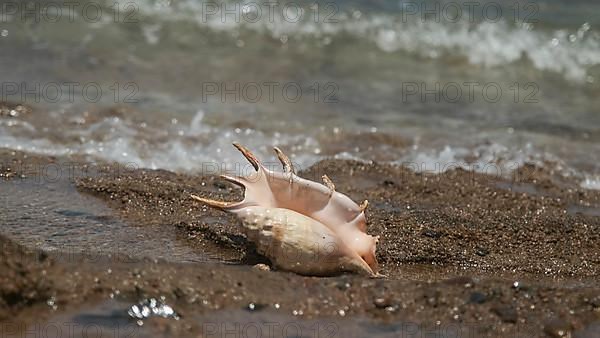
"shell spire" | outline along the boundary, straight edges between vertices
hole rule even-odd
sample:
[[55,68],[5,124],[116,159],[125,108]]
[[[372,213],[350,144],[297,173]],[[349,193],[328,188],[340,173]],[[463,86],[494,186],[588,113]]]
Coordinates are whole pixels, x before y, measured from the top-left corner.
[[[331,254],[338,260],[332,264],[316,264],[300,260],[290,266],[274,253],[265,255],[285,269],[301,273],[318,275],[333,274],[343,271],[363,272],[371,276],[378,276],[378,265],[375,253],[378,237],[366,234],[366,223],[365,210],[369,202],[358,205],[347,196],[336,191],[334,183],[327,175],[323,176],[323,184],[304,179],[296,175],[292,161],[279,148],[274,147],[275,152],[283,167],[283,172],[272,171],[266,168],[250,150],[238,143],[232,143],[250,163],[256,171],[255,175],[234,177],[222,175],[222,178],[244,188],[244,199],[239,202],[223,202],[192,195],[195,200],[226,211],[234,213],[242,220],[245,228],[251,231],[255,242],[268,238],[277,245],[290,247],[290,244],[273,237],[270,231],[277,229],[285,234],[303,228],[303,242],[314,236],[319,243],[321,237],[330,239],[334,249]],[[315,252],[315,249],[308,249],[299,246],[297,250]],[[277,214],[280,218],[276,220],[266,214]],[[288,241],[298,241],[297,237],[289,236]],[[264,244],[256,243],[258,249]],[[307,265],[312,267],[306,270]],[[292,246],[299,244],[294,242]],[[304,266],[299,268],[297,264]]]

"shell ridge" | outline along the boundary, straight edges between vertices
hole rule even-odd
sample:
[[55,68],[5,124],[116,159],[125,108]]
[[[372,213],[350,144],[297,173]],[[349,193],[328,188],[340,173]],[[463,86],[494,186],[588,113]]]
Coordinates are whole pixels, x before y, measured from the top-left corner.
[[[266,168],[262,167],[258,171],[263,173],[268,179],[264,180],[265,185],[263,189],[268,192],[270,199],[270,203],[263,203],[259,205],[289,209],[301,213],[322,223],[336,233],[339,231],[347,231],[348,226],[354,226],[362,232],[366,232],[366,227],[359,222],[355,222],[360,216],[362,212],[359,206],[347,196],[337,191],[332,191],[326,186],[318,182],[311,181],[292,173],[288,176],[294,178],[291,180],[287,178],[287,173],[272,171]],[[295,196],[299,191],[307,195],[317,193],[321,198],[314,198]],[[252,189],[246,188],[246,196],[250,199],[254,198]],[[300,190],[294,189],[294,185],[301,186]],[[325,201],[320,204],[316,203],[317,199]],[[343,210],[343,214],[339,213],[339,210]],[[254,180],[258,182],[263,180]],[[249,184],[257,184],[253,182]]]

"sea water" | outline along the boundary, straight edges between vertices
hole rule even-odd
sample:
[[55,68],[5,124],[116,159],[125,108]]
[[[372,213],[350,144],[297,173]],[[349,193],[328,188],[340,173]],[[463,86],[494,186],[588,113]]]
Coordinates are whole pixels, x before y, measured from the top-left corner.
[[90,160],[104,160],[183,172],[199,172],[216,163],[220,169],[240,162],[240,156],[230,145],[234,140],[246,145],[262,158],[273,160],[271,146],[276,144],[289,152],[298,168],[304,168],[321,159],[331,157],[409,165],[419,171],[439,172],[455,167],[486,172],[490,164],[505,174],[527,163],[550,167],[563,175],[575,177],[583,188],[600,189],[600,4],[596,1],[338,1],[254,2],[182,0],[82,0],[68,4],[62,1],[4,1],[0,7],[0,101],[24,103],[37,108],[35,117],[0,117],[0,147],[52,155],[81,155]]

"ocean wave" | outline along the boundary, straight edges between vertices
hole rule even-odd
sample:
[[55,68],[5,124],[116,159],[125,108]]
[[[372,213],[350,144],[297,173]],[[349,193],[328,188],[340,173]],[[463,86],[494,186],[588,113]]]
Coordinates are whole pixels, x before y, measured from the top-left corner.
[[[528,60],[536,70],[559,73],[567,80],[580,83],[591,82],[595,79],[589,73],[590,68],[600,64],[600,37],[588,23],[582,22],[580,28],[572,32],[566,29],[552,30],[543,30],[526,23],[512,23],[502,20],[496,22],[484,21],[474,23],[467,20],[451,21],[430,21],[412,18],[407,19],[399,14],[363,13],[357,10],[348,10],[335,16],[335,23],[320,19],[315,21],[312,15],[304,15],[302,20],[287,20],[284,15],[256,15],[256,21],[221,17],[219,8],[215,14],[207,16],[203,2],[179,1],[176,6],[161,6],[160,2],[145,0],[139,2],[141,13],[164,22],[191,21],[202,27],[238,35],[241,29],[252,30],[288,44],[292,38],[313,38],[326,45],[345,34],[373,43],[382,51],[390,53],[401,52],[413,53],[426,58],[441,58],[447,56],[461,56],[471,64],[489,67],[509,64],[524,59]],[[144,30],[149,44],[156,44],[158,26],[150,26]],[[241,3],[241,9],[256,2]]]

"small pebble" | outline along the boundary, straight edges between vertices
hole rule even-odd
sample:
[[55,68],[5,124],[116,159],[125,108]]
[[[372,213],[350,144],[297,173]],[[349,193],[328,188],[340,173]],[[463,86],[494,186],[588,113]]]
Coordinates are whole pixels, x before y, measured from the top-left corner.
[[423,236],[436,239],[440,238],[443,234],[440,232],[434,230],[428,229],[427,229],[422,232],[422,234]]
[[247,309],[249,311],[259,311],[265,308],[266,306],[265,304],[255,303],[253,302],[248,304]]
[[376,298],[374,301],[375,308],[376,307],[380,309],[384,309],[388,307],[393,305],[391,299],[390,299],[386,297],[385,298],[381,297],[382,298]]
[[490,252],[488,249],[481,247],[477,247],[475,251],[475,253],[479,256],[483,257],[487,256]]

